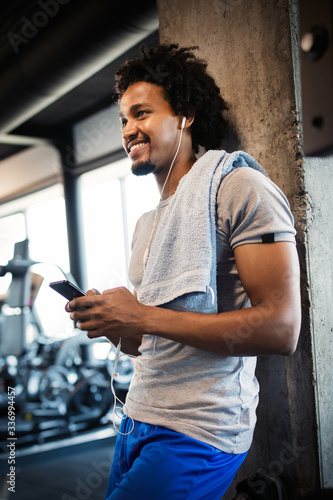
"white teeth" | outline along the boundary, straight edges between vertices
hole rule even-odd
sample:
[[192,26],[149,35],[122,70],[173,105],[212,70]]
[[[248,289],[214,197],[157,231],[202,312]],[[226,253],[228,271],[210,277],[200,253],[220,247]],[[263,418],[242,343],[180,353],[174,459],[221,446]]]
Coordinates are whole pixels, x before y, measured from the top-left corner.
[[130,151],[132,151],[141,147],[145,145],[144,141],[143,143],[138,143],[132,146],[131,145]]

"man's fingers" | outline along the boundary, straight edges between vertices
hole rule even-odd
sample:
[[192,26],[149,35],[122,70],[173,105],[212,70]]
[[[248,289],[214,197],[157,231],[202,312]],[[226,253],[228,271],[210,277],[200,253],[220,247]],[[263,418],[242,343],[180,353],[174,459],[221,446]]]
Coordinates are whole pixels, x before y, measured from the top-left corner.
[[101,294],[97,289],[93,288],[91,290],[90,288],[87,292],[87,295],[101,295]]

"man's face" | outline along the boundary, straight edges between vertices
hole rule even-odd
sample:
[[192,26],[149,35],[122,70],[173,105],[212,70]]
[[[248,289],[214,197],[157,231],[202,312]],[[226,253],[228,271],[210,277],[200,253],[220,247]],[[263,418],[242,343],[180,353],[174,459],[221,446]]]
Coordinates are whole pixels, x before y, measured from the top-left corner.
[[163,88],[148,82],[139,82],[131,85],[124,94],[120,103],[120,114],[123,132],[123,146],[132,161],[132,172],[137,175],[144,175],[152,172],[157,174],[167,170],[170,166],[177,148],[179,137],[179,117],[176,116],[163,95]]

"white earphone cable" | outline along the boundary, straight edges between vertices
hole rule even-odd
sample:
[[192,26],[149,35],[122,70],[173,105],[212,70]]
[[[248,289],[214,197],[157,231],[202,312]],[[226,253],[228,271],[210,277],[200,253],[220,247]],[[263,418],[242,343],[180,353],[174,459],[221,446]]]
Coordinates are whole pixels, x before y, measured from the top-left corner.
[[[180,133],[180,136],[176,152],[174,156],[171,164],[166,178],[162,187],[160,195],[160,203],[162,200],[162,198],[165,187],[169,178],[176,159],[178,155],[181,144],[183,132],[185,126],[186,120],[184,116],[183,120]],[[153,226],[150,235],[146,250],[145,250],[143,258],[143,263],[145,269],[146,265],[148,258],[152,240],[156,228],[157,222],[158,210],[158,206],[155,211]]]

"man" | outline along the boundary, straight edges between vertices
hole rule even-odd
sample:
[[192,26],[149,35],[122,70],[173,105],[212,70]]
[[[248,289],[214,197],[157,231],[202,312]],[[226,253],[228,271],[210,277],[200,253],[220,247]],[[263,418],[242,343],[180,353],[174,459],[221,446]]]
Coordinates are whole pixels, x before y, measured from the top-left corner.
[[[237,470],[245,458],[252,439],[258,395],[258,385],[254,373],[257,354],[275,354],[290,355],[296,348],[300,326],[299,268],[294,238],[293,221],[286,198],[250,156],[242,152],[230,154],[217,150],[226,132],[226,122],[223,115],[227,107],[214,81],[206,71],[206,64],[194,56],[193,50],[171,45],[142,53],[141,58],[127,62],[117,73],[117,91],[123,134],[123,145],[132,162],[132,172],[138,176],[153,172],[161,194],[161,200],[156,210],[140,217],[135,230],[129,275],[135,291],[134,295],[124,288],[88,292],[88,296],[71,301],[66,307],[81,329],[87,331],[90,338],[105,336],[124,352],[137,356],[135,372],[127,398],[111,471],[107,494],[109,500],[220,499],[229,486]],[[208,151],[197,160],[196,154],[200,145]]]

